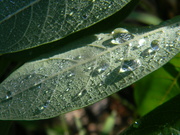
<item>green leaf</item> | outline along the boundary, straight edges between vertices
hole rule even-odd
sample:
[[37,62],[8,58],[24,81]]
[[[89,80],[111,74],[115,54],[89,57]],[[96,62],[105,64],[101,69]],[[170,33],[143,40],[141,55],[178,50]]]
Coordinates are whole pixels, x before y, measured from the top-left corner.
[[25,49],[32,48],[44,44],[58,40],[70,34],[90,26],[109,16],[123,8],[127,4],[132,0],[114,0],[116,1],[108,0],[85,0],[81,1],[75,0],[68,1],[64,0],[57,1],[53,0],[27,0],[25,1],[0,1],[0,29],[1,33],[0,34],[0,54],[13,52],[20,51]]
[[147,113],[152,110],[156,107],[168,100],[176,95],[180,93],[180,73],[177,69],[176,71],[176,67],[180,66],[180,60],[178,56],[174,57],[178,62],[176,64],[176,66],[170,63],[168,63],[163,67],[165,68],[161,68],[153,73],[147,76],[135,84],[135,98],[138,110],[138,112],[141,116]]
[[179,17],[178,17],[159,26],[151,27],[147,29],[136,28],[127,30],[122,28],[115,29],[112,33],[102,33],[89,36],[75,41],[56,51],[26,63],[14,72],[5,80],[0,84],[0,119],[8,120],[33,120],[50,118],[94,103],[112,94],[129,85],[150,73],[166,63],[180,51],[179,29],[180,27]]
[[12,121],[0,121],[0,129],[1,127],[0,134],[3,135],[9,135],[10,132],[10,128],[12,124]]
[[139,120],[135,121],[135,123],[129,127],[126,131],[125,131],[120,135],[145,135],[143,134],[150,135],[168,135],[172,134],[179,135],[180,133],[180,94],[179,94],[167,102],[162,105],[161,105],[143,117]]

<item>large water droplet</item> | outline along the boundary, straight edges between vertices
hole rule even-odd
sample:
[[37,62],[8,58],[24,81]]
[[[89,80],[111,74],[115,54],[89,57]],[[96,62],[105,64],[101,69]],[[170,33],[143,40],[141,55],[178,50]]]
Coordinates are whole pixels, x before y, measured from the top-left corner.
[[116,44],[120,44],[129,40],[133,39],[134,37],[134,35],[132,34],[127,30],[123,28],[119,28],[115,29],[114,31],[112,31],[111,35],[112,33],[113,39],[112,38],[111,43]]
[[124,72],[137,70],[136,69],[141,66],[141,63],[139,59],[134,59],[136,60],[132,59],[134,60],[125,60],[123,63],[122,67],[121,67],[119,72]]
[[151,43],[151,48],[156,51],[159,50],[159,41],[157,40],[153,40]]
[[94,77],[104,72],[109,66],[109,64],[105,63],[102,64],[96,68],[95,68],[91,74],[92,77]]

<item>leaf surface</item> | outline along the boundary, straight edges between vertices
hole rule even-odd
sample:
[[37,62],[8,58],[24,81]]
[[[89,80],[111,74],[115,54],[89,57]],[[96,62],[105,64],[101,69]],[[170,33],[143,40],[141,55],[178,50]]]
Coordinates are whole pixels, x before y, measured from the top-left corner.
[[[178,17],[159,26],[152,27],[143,30],[135,28],[129,30],[121,28],[116,29],[112,32],[96,34],[83,38],[65,46],[65,47],[61,49],[26,63],[14,72],[5,80],[0,84],[0,119],[7,120],[33,120],[50,118],[94,103],[112,94],[129,85],[157,69],[166,63],[180,51],[180,41],[179,37],[180,27],[179,17]],[[73,49],[74,45],[77,47]]]
[[0,1],[0,54],[13,52],[20,51],[26,49],[35,47],[46,43],[55,41],[64,37],[74,32],[78,31],[87,27],[94,24],[118,11],[132,0],[80,0],[82,1],[76,0],[32,0],[20,1],[22,0],[15,1],[13,0],[9,1]]

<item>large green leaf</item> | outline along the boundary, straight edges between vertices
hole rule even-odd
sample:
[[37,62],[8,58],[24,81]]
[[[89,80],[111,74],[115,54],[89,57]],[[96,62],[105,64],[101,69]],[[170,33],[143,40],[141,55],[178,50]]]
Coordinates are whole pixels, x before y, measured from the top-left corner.
[[13,0],[9,1],[5,0],[0,2],[0,54],[18,51],[30,48],[60,39],[72,33],[87,27],[98,22],[99,21],[111,15],[124,7],[128,3],[132,0],[81,0],[83,1],[75,0],[32,0],[20,1],[22,0],[15,1]]
[[150,73],[160,67],[167,62],[180,51],[180,41],[179,37],[180,31],[180,26],[179,17],[176,18],[161,25],[160,26],[150,27],[146,29],[136,28],[127,30],[122,28],[115,29],[112,33],[102,33],[89,36],[73,42],[56,51],[38,58],[27,63],[22,66],[14,72],[5,80],[0,84],[0,119],[8,120],[30,120],[50,118],[69,111],[83,107],[96,102],[129,85]]
[[140,120],[136,121],[135,122],[135,123],[124,132],[120,135],[179,135],[180,133],[180,94],[170,100],[164,104],[160,106],[143,117]]
[[[173,58],[176,59],[176,63],[173,64],[169,63],[164,66],[164,68],[161,68],[153,73],[147,76],[135,84],[135,99],[137,104],[138,112],[141,116],[152,110],[156,107],[168,100],[174,96],[180,93],[180,71],[177,70],[177,68],[180,68],[180,56],[179,58],[180,54]],[[176,67],[173,65],[176,64]]]

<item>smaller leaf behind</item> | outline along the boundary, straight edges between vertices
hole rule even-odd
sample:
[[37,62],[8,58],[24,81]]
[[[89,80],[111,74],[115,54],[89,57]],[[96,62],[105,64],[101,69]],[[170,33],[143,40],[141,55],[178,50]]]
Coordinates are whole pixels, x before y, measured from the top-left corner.
[[135,123],[131,125],[128,129],[121,134],[122,135],[145,135],[143,134],[150,135],[157,135],[159,134],[166,135],[172,134],[179,135],[180,133],[180,95],[179,93],[178,95],[158,107],[144,116],[139,120],[135,121]]
[[[159,69],[153,73],[145,77],[141,80],[136,83],[135,86],[135,98],[138,109],[138,113],[142,116],[152,110],[158,106],[176,95],[180,93],[180,82],[177,80],[180,80],[180,72],[176,70],[176,68],[173,64],[167,63],[164,67]],[[177,60],[180,61],[179,57],[175,57],[174,59],[179,59]],[[179,65],[180,63],[178,61],[178,63]],[[177,64],[175,65],[178,66]]]

